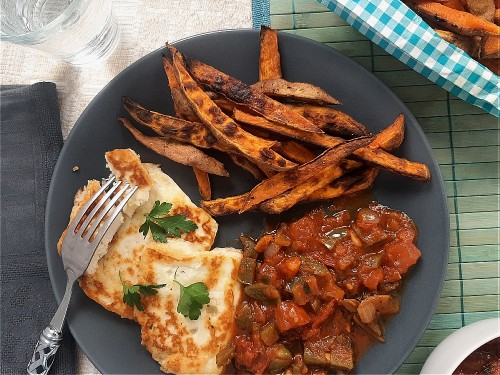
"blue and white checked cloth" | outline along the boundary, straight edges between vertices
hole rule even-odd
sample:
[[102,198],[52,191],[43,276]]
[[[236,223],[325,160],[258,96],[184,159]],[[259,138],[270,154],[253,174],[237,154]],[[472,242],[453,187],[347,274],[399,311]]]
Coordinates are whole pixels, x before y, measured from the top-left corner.
[[417,15],[399,0],[318,0],[367,37],[382,48],[418,72],[456,96],[487,111],[495,116],[500,118],[500,77],[481,65],[460,49],[448,43],[442,39]]

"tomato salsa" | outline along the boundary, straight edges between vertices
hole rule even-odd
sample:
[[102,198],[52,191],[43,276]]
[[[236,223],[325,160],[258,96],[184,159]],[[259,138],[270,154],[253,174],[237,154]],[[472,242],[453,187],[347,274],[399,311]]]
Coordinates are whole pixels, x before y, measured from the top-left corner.
[[348,209],[327,215],[323,209],[315,209],[296,221],[280,224],[277,229],[265,234],[256,241],[242,237],[244,251],[238,279],[244,284],[245,297],[236,313],[237,330],[232,344],[222,350],[218,358],[219,364],[232,360],[236,371],[247,373],[349,373],[372,342],[384,342],[383,320],[399,312],[399,294],[403,275],[416,263],[421,254],[415,245],[417,230],[411,219],[405,214],[373,202],[366,207],[359,209],[352,217]]
[[500,338],[496,338],[483,345],[470,354],[458,367],[453,373],[453,375],[470,375],[483,374],[500,375]]

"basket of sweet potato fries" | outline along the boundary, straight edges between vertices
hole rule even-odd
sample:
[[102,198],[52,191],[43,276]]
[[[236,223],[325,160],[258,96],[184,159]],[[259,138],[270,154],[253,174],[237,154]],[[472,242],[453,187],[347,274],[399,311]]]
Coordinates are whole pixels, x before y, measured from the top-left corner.
[[370,39],[388,52],[448,91],[498,117],[500,116],[500,25],[500,0],[318,0]]

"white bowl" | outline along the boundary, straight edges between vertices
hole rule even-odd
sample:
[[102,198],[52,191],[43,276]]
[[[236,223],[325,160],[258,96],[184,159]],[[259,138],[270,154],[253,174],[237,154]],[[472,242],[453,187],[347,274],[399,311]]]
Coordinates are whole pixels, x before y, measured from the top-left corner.
[[454,370],[458,367],[467,356],[484,344],[500,336],[500,318],[492,318],[473,323],[463,327],[453,333],[446,338],[435,348],[426,361],[421,370],[421,374],[452,374]]

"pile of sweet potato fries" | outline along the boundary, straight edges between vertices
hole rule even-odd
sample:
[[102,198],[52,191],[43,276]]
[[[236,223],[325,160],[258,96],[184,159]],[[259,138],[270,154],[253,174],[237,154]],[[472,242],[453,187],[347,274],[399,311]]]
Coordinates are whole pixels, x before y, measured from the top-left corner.
[[[123,98],[123,105],[134,120],[157,133],[158,137],[144,135],[125,118],[119,119],[136,139],[154,151],[184,165],[193,166],[202,198],[201,204],[210,214],[217,216],[257,209],[269,213],[281,213],[298,203],[330,199],[370,188],[380,168],[418,180],[429,181],[430,173],[426,165],[397,157],[390,153],[401,145],[404,138],[404,118],[401,114],[386,129],[372,136],[368,129],[347,114],[333,107],[341,103],[318,87],[307,83],[289,82],[282,78],[277,31],[262,26],[260,38],[259,83],[248,85],[202,62],[185,58],[175,47],[166,44],[171,55],[162,57],[176,113],[176,117],[151,111],[129,98]],[[209,174],[224,176],[228,174],[222,163],[204,153],[201,149],[214,149],[226,153],[233,162],[251,173],[260,182],[250,191],[240,195],[212,200]]]
[[500,75],[500,0],[403,0],[406,4],[422,17],[436,32],[440,37],[462,49],[472,57],[498,75]]

